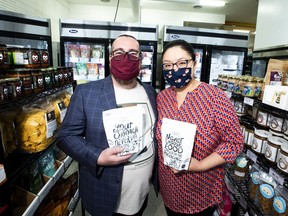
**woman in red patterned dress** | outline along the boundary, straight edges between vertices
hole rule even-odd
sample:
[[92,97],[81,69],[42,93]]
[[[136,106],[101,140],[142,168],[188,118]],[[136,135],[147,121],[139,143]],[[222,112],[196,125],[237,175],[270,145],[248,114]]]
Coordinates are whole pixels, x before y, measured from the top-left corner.
[[[163,75],[165,79],[171,86],[160,92],[157,97],[158,121],[156,127],[156,136],[158,143],[160,193],[163,199],[168,216],[183,215],[212,216],[215,209],[215,205],[221,202],[222,198],[222,191],[225,173],[224,168],[225,163],[233,163],[243,148],[243,138],[238,119],[233,106],[229,99],[223,91],[212,85],[195,80],[193,76],[196,67],[195,54],[192,45],[183,40],[176,40],[169,43],[164,49],[162,54],[163,70]],[[193,149],[188,169],[180,171],[165,165],[163,155],[161,131],[162,119],[166,118],[194,124],[197,126]]]

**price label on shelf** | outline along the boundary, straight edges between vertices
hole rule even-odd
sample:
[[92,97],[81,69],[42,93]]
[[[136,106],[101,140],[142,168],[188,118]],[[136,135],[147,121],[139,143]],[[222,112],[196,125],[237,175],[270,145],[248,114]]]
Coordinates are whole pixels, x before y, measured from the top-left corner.
[[273,179],[279,183],[280,185],[284,185],[284,179],[277,171],[272,168],[269,169],[269,173],[273,178]]
[[254,102],[254,99],[248,97],[244,97],[244,103],[248,105],[253,106]]
[[250,158],[255,164],[257,161],[257,155],[253,153],[253,152],[248,149],[246,154],[248,158]]
[[225,92],[226,96],[229,98],[233,97],[232,96],[232,92],[226,91]]

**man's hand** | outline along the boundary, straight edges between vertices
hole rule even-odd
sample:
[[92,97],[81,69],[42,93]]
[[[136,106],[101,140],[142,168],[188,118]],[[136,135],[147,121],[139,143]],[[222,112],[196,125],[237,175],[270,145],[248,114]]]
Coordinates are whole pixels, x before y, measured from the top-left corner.
[[97,164],[101,166],[111,166],[120,164],[126,162],[132,155],[130,154],[122,156],[118,155],[123,151],[123,148],[121,147],[115,147],[113,148],[107,148],[101,152],[101,153],[98,158]]

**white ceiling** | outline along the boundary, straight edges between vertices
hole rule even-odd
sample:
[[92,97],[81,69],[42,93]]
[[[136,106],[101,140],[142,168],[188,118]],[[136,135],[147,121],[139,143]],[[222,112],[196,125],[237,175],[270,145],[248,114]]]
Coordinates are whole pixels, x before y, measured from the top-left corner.
[[[224,0],[227,4],[223,7],[212,7],[202,6],[202,8],[193,8],[197,1],[198,0],[142,0],[140,4],[142,8],[149,8],[165,10],[175,10],[197,12],[203,13],[224,14],[226,17],[226,22],[228,23],[227,27],[232,24],[236,24],[243,27],[253,28],[256,24],[257,16],[258,0]],[[104,6],[117,7],[118,0],[108,0],[108,2],[104,2],[101,0],[67,0],[68,3],[73,4],[95,5]],[[135,8],[135,3],[131,1],[141,1],[139,0],[119,0],[119,7],[130,7],[133,11],[133,5]],[[219,27],[207,24],[199,23],[189,23],[189,25],[195,27],[212,28],[217,28]],[[225,27],[221,26],[225,29]]]

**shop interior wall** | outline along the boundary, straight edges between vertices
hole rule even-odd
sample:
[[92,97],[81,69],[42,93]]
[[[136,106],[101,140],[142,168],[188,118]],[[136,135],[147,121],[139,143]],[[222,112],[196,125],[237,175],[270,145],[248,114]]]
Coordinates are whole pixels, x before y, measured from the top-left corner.
[[288,45],[288,36],[287,38],[288,32],[287,24],[288,16],[288,0],[259,0],[257,19],[256,28],[256,33],[254,47],[255,50],[265,48],[277,46]]

